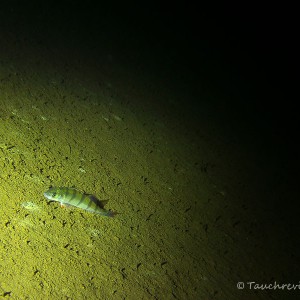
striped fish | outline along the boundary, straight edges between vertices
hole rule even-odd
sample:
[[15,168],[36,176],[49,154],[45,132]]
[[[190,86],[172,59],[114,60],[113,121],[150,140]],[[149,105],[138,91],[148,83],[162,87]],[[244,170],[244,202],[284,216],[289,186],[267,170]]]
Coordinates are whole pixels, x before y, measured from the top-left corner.
[[102,202],[93,195],[85,194],[80,192],[75,189],[66,187],[52,187],[43,194],[49,200],[57,201],[61,203],[61,205],[69,205],[81,208],[90,212],[99,214],[105,216],[109,217],[113,217],[116,213],[104,209],[103,200]]

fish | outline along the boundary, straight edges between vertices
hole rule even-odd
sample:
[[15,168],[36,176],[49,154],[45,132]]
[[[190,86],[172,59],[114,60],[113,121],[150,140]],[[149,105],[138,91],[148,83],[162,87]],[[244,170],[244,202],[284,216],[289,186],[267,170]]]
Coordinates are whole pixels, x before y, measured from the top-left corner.
[[45,193],[44,191],[44,196],[49,200],[60,202],[62,206],[66,205],[67,206],[74,206],[99,215],[110,217],[114,217],[116,214],[116,212],[104,209],[104,202],[108,201],[101,201],[93,195],[89,194],[82,193],[74,188],[64,187],[50,187]]

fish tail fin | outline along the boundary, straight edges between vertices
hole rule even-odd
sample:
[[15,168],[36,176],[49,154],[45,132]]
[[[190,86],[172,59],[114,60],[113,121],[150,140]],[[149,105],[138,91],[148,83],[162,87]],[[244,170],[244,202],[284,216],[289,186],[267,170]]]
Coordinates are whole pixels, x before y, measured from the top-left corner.
[[114,217],[119,213],[108,210],[107,212],[106,210],[105,216],[110,217]]

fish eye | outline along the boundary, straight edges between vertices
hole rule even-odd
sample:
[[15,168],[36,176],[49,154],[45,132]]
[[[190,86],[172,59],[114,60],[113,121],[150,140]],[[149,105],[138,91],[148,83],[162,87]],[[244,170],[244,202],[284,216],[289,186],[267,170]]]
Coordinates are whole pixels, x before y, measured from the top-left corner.
[[55,197],[57,193],[55,191],[52,195],[52,197]]

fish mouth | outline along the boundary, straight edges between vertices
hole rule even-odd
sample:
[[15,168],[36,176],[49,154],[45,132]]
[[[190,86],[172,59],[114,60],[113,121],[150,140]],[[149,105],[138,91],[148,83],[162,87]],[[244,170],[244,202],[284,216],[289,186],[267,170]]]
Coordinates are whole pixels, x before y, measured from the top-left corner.
[[50,196],[52,195],[46,192],[44,192],[44,197],[45,197],[50,200],[51,200],[52,197]]

